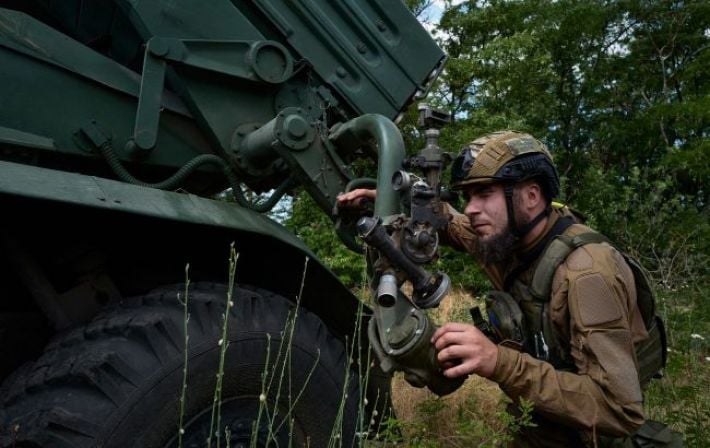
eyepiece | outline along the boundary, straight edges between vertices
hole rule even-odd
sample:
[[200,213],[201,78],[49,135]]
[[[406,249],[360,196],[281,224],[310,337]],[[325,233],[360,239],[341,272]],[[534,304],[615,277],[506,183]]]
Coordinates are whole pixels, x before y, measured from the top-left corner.
[[378,287],[376,300],[379,305],[383,307],[390,307],[394,306],[398,292],[398,288],[396,282],[396,278],[393,274],[388,273],[381,275]]

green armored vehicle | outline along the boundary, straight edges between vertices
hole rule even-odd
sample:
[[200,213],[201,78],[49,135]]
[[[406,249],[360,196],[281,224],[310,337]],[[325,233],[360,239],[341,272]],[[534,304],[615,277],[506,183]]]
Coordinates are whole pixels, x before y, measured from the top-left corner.
[[[375,181],[357,178],[348,167],[355,158],[369,157],[378,160],[378,187],[387,186],[405,158],[402,138],[392,121],[427,88],[442,66],[444,55],[402,3],[391,0],[0,0],[0,442],[0,446],[115,447],[206,446],[208,438],[237,446],[319,446],[355,444],[388,401],[388,375],[367,376],[366,324],[357,321],[359,302],[296,237],[265,215],[283,196],[302,186],[322,209],[332,214],[337,193]],[[381,188],[374,211],[380,217],[400,214],[400,198],[392,188]],[[221,348],[227,344],[219,414],[220,430],[214,435],[213,399]],[[229,244],[239,251],[231,308],[226,311]],[[187,262],[189,266],[188,320],[182,305]],[[341,235],[352,244],[354,223],[342,222]],[[180,406],[184,362],[188,360],[186,401]],[[291,335],[283,332],[295,311],[298,315]],[[226,342],[222,339],[223,314],[229,314]],[[293,339],[289,352],[279,351],[284,341]]]

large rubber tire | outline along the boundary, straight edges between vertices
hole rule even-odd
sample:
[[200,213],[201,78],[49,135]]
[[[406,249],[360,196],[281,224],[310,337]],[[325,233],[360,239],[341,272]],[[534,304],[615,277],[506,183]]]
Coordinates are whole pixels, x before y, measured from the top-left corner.
[[[37,361],[3,384],[4,396],[0,398],[0,446],[85,447],[156,447],[177,446],[179,400],[183,374],[183,309],[175,295],[183,288],[178,285],[131,299],[100,315],[88,325],[57,338]],[[337,445],[349,446],[353,444],[358,408],[359,385],[356,376],[348,375],[349,358],[342,342],[334,337],[315,314],[299,307],[290,352],[290,368],[282,369],[287,350],[278,348],[288,337],[284,330],[288,316],[295,305],[282,297],[260,289],[242,287],[235,288],[229,322],[222,397],[222,427],[230,427],[232,446],[248,446],[252,423],[262,402],[270,414],[279,408],[279,423],[289,410],[289,389],[293,400],[303,390],[293,408],[291,429],[288,420],[275,434],[270,446],[293,446],[328,447],[342,403],[342,428],[335,437]],[[189,351],[184,447],[203,447],[208,436],[216,375],[218,370],[222,326],[227,290],[224,285],[196,284],[191,286],[189,297]],[[263,413],[258,430],[258,446],[265,446],[269,431],[267,414]],[[262,375],[265,370],[273,377],[270,391],[262,396]],[[226,446],[223,432],[220,446]]]

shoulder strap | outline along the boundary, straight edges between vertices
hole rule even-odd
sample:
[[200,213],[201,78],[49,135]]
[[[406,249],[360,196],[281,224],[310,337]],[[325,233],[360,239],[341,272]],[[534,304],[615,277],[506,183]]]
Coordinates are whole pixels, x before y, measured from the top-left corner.
[[562,234],[555,237],[549,244],[542,255],[533,274],[530,286],[530,292],[535,299],[541,301],[549,301],[553,277],[557,269],[572,251],[584,245],[598,243],[609,242],[607,238],[597,232],[591,230],[575,236],[571,236]]
[[[641,384],[645,385],[652,378],[661,376],[666,363],[667,341],[663,322],[655,313],[655,300],[647,272],[634,258],[620,251],[632,271],[637,292],[637,305],[641,313],[646,329],[649,333],[648,337],[635,347]],[[606,237],[590,229],[576,236],[564,235],[559,235],[552,240],[546,248],[535,269],[528,291],[534,300],[545,305],[550,299],[552,280],[557,269],[573,250],[588,244],[601,243],[606,242],[613,246]]]
[[545,249],[550,241],[559,236],[568,228],[575,223],[571,217],[561,217],[540,242],[528,252],[521,257],[520,258],[519,263],[511,272],[507,274],[504,280],[504,291],[510,291],[515,280],[520,274],[526,271]]

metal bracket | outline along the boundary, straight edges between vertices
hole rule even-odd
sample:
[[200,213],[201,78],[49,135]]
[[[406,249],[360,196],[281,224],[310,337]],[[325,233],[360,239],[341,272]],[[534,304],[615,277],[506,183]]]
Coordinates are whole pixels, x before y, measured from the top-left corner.
[[133,136],[125,148],[135,157],[144,157],[155,147],[158,133],[163,91],[168,62],[201,69],[258,83],[279,84],[289,79],[293,73],[293,59],[286,48],[276,41],[234,41],[188,40],[158,37],[153,37],[146,44],[138,106],[135,120]]

